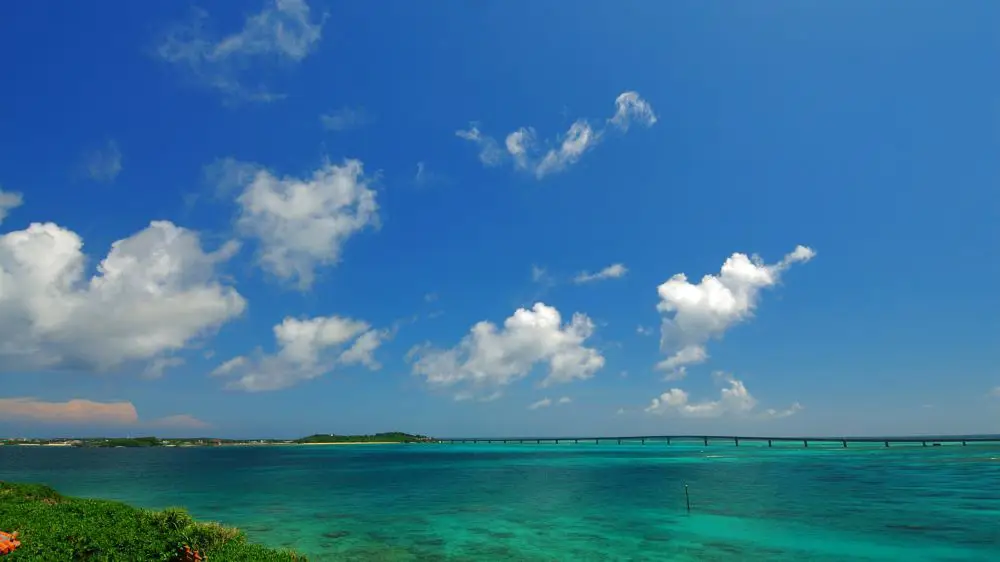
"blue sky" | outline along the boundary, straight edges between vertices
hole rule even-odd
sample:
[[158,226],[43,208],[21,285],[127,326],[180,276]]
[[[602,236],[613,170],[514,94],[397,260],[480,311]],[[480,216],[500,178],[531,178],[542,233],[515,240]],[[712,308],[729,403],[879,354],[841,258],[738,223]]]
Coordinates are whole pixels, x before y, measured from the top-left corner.
[[385,4],[282,0],[276,2],[112,3],[29,2],[2,7],[0,49],[5,78],[0,101],[0,435],[130,433],[286,436],[402,430],[443,436],[677,433],[848,434],[1000,432],[1000,371],[997,366],[1000,190],[997,5],[969,1],[944,10],[932,2],[711,4],[642,2]]

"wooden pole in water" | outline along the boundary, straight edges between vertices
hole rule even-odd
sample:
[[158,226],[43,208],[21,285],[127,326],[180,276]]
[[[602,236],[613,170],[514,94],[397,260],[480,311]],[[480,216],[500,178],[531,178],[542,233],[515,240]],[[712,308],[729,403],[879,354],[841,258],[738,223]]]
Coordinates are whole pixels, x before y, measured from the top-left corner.
[[686,483],[684,487],[685,492],[685,496],[686,502],[687,513],[690,513],[691,510],[689,492],[688,486]]

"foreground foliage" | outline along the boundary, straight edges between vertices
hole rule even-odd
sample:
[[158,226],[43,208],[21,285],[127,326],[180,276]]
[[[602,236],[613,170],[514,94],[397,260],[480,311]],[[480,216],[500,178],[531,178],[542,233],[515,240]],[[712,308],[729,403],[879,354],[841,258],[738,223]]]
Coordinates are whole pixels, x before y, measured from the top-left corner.
[[171,508],[161,511],[138,509],[119,502],[64,497],[45,485],[0,483],[0,530],[20,532],[21,547],[4,558],[4,562],[33,561],[72,561],[97,560],[110,562],[159,561],[176,561],[184,544],[205,554],[209,561],[275,561],[306,560],[290,552],[273,549],[248,542],[242,531],[215,523],[196,523],[184,509]]

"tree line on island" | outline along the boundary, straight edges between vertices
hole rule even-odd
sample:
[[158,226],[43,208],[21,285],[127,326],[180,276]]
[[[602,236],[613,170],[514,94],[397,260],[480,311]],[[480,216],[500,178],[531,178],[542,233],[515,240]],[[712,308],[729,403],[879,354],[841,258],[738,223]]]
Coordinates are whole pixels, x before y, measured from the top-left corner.
[[399,432],[386,432],[367,435],[316,434],[292,440],[270,439],[225,439],[204,437],[198,438],[167,438],[163,439],[152,436],[117,438],[68,438],[46,439],[0,439],[0,445],[67,446],[97,448],[116,448],[120,447],[131,448],[236,445],[283,445],[306,444],[369,443],[432,443],[437,441],[428,436]]

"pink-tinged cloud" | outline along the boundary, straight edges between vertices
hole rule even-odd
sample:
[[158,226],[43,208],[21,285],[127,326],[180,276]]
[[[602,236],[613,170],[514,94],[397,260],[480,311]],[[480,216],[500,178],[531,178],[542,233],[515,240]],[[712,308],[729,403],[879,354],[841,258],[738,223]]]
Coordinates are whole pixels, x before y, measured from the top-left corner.
[[74,399],[64,402],[46,402],[26,397],[21,398],[0,398],[0,419],[25,419],[42,422],[65,423],[92,423],[126,425],[138,423],[138,414],[132,402],[120,402],[104,403],[81,399]]
[[154,427],[181,429],[198,429],[211,427],[211,425],[188,414],[179,414],[156,419],[148,424]]

